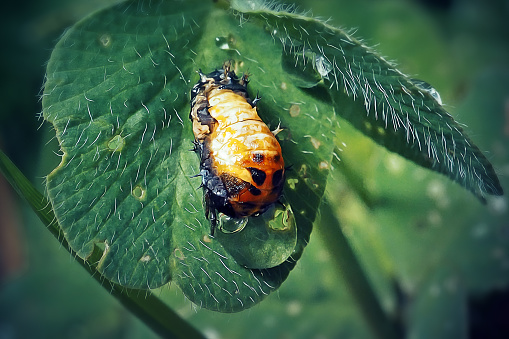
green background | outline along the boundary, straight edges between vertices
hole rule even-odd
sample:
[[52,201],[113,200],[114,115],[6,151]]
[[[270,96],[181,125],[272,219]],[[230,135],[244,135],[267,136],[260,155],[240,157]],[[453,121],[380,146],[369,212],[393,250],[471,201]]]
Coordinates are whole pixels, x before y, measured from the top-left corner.
[[[335,208],[345,232],[366,269],[385,308],[394,309],[390,276],[395,277],[400,288],[414,297],[415,304],[406,315],[417,337],[439,333],[465,335],[470,325],[487,331],[503,331],[495,324],[509,317],[506,287],[509,280],[509,215],[506,197],[489,199],[484,207],[468,192],[440,175],[431,173],[385,151],[354,130],[345,122],[340,130],[345,142],[331,188],[342,193]],[[509,5],[503,1],[459,0],[444,6],[435,6],[411,0],[364,1],[298,1],[299,8],[331,21],[333,25],[356,28],[355,36],[363,38],[390,60],[395,60],[402,71],[432,84],[440,93],[448,111],[460,122],[466,124],[466,131],[497,168],[504,190],[509,191],[509,50],[507,42]],[[118,303],[79,267],[0,177],[0,337],[13,338],[44,337],[104,337],[133,338],[154,335]],[[51,50],[64,29],[91,11],[105,5],[105,1],[33,1],[5,8],[0,15],[2,53],[0,67],[1,76],[0,147],[42,189],[43,178],[58,164],[57,147],[50,126],[35,117],[41,109],[38,97]],[[181,315],[210,337],[368,337],[369,332],[321,240],[318,226],[297,266],[279,290],[260,304],[245,312],[225,315],[197,309],[184,298],[175,285],[158,291]],[[386,206],[373,208],[372,201],[388,201]],[[495,312],[490,312],[489,305],[496,305]],[[465,324],[465,314],[469,314],[470,322]]]

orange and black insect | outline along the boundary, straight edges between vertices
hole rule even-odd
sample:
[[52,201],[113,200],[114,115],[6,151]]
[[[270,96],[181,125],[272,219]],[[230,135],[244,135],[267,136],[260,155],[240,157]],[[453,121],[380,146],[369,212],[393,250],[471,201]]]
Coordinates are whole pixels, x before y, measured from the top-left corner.
[[222,69],[216,70],[206,75],[200,71],[200,81],[192,88],[190,118],[193,124],[193,132],[195,137],[194,148],[200,158],[200,174],[202,178],[206,216],[211,222],[211,234],[213,235],[217,222],[217,212],[222,213],[232,218],[239,218],[261,214],[280,199],[285,177],[285,168],[280,145],[274,135],[258,115],[256,105],[258,97],[251,101],[247,93],[248,78],[245,74],[239,79],[231,68],[230,62],[226,62]]

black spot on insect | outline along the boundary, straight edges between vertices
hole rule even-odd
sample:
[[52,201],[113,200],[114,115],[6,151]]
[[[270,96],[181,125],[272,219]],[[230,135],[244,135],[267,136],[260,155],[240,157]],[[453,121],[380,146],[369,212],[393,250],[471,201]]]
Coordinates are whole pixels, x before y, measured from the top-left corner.
[[254,162],[259,164],[263,163],[264,159],[265,161],[265,156],[263,154],[259,153],[254,153],[253,156],[253,160]]
[[280,185],[283,178],[283,170],[278,170],[273,173],[272,181],[272,185],[274,186],[278,186]]
[[251,185],[250,183],[246,182],[243,180],[231,175],[227,173],[223,173],[220,177],[224,185],[229,196],[234,196],[238,194],[243,190]]
[[248,170],[250,171],[252,178],[256,185],[260,186],[261,185],[265,182],[266,177],[266,173],[262,170],[255,168],[251,167],[247,167]]
[[249,188],[249,191],[252,195],[257,196],[261,194],[261,191],[257,188],[255,186],[251,185]]
[[238,92],[243,93],[247,98],[247,91],[245,85],[240,85],[242,84],[231,82],[233,83],[231,83],[224,85],[218,87],[218,89],[226,89],[231,90],[238,93]]
[[278,163],[281,159],[281,156],[279,155],[275,155],[274,158],[274,162]]

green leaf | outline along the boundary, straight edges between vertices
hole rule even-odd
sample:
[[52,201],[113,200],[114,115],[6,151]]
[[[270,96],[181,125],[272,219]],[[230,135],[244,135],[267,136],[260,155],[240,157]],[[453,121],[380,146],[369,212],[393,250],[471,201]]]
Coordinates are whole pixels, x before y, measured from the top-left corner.
[[[341,152],[341,161],[334,166],[341,174],[330,181],[328,188],[329,196],[336,197],[338,192],[343,192],[334,209],[347,238],[379,295],[379,300],[387,301],[392,298],[401,303],[399,312],[409,315],[404,320],[408,333],[416,333],[425,337],[461,337],[469,323],[466,307],[472,307],[468,300],[506,287],[509,281],[508,258],[504,249],[509,247],[509,238],[501,235],[507,231],[507,201],[505,197],[490,198],[484,207],[459,187],[449,187],[447,180],[405,161],[401,157],[387,152],[349,127],[342,129],[349,146]],[[472,93],[458,107],[470,120],[480,119],[477,113],[481,107],[486,109],[485,114],[493,118],[483,123],[492,124],[485,142],[491,145],[496,145],[503,140],[503,129],[495,127],[503,125],[503,116],[496,114],[505,95],[501,89],[507,87],[507,76],[499,75],[498,70],[484,73],[471,83]],[[399,299],[395,297],[388,283],[399,285]],[[499,165],[506,162],[507,157],[503,155],[496,158]],[[502,186],[507,187],[507,178],[503,177]],[[352,180],[352,173],[363,178]]]
[[[169,258],[172,250],[170,246],[172,231],[166,220],[182,208],[197,211],[188,201],[173,203],[178,190],[181,195],[196,194],[190,189],[189,178],[180,164],[183,158],[191,156],[183,150],[189,147],[184,137],[183,111],[188,99],[181,89],[189,84],[183,74],[191,74],[191,68],[176,65],[184,57],[178,53],[185,47],[194,48],[193,20],[186,21],[185,11],[191,11],[198,21],[210,9],[182,4],[179,11],[174,11],[172,6],[150,7],[148,3],[128,2],[90,16],[69,29],[56,46],[47,68],[47,78],[43,99],[43,117],[52,123],[55,128],[63,155],[61,164],[48,176],[47,187],[57,218],[71,246],[82,259],[88,257],[97,243],[106,249],[98,267],[102,275],[126,287],[159,287],[170,280]],[[189,213],[181,224],[196,222]]]
[[493,167],[483,154],[465,134],[460,126],[444,108],[437,92],[423,81],[412,79],[396,69],[394,65],[380,56],[372,49],[342,30],[310,17],[284,11],[263,1],[232,1],[232,6],[245,15],[244,20],[260,19],[275,39],[281,41],[290,60],[286,62],[287,68],[296,68],[292,72],[297,84],[305,88],[317,83],[320,76],[327,88],[322,90],[329,93],[338,114],[375,141],[387,148],[422,166],[446,175],[472,192],[483,201],[485,194],[502,195],[503,191]]
[[[274,205],[267,211],[258,217],[250,218],[242,231],[233,233],[219,232],[215,236],[229,254],[240,264],[249,268],[259,268],[274,267],[282,263],[291,256],[295,248],[297,240],[297,229],[293,212],[289,204],[282,203],[281,205]],[[226,223],[232,223],[232,219],[224,221],[222,226],[224,229]],[[233,223],[234,230],[238,227],[237,222]],[[280,200],[284,201],[284,197]]]
[[[228,12],[202,1],[163,1],[156,3],[141,0],[127,2],[91,15],[69,29],[56,46],[47,68],[47,80],[43,97],[43,116],[54,126],[61,148],[62,162],[47,178],[48,195],[67,240],[81,258],[90,258],[94,248],[102,249],[97,268],[108,280],[130,288],[155,288],[174,280],[191,300],[202,307],[225,312],[238,311],[256,304],[284,281],[307,243],[320,199],[323,194],[332,156],[332,134],[321,132],[333,130],[328,105],[316,100],[312,94],[302,93],[283,72],[281,62],[282,46],[274,44],[270,34],[260,34],[260,26],[247,23],[240,28],[237,19]],[[237,73],[250,71],[250,93],[260,93],[259,114],[273,129],[280,123],[285,130],[279,134],[285,162],[292,166],[284,193],[294,215],[298,234],[271,238],[273,254],[267,255],[267,242],[249,242],[233,234],[224,240],[209,237],[210,226],[204,215],[200,179],[191,177],[198,172],[198,158],[191,152],[193,136],[189,119],[189,93],[194,82],[198,80],[197,70],[211,71],[232,58],[236,59]],[[318,114],[327,114],[327,118],[320,120]]]

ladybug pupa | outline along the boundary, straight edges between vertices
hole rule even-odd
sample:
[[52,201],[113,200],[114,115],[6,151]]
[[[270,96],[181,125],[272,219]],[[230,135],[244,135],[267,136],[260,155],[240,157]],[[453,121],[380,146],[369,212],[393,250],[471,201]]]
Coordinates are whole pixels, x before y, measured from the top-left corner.
[[[239,79],[231,68],[231,64],[227,61],[222,68],[206,75],[199,71],[200,79],[191,92],[191,104],[190,119],[192,120],[194,137],[194,150],[198,153],[200,160],[200,173],[204,194],[205,213],[211,224],[211,235],[213,235],[218,221],[218,212],[231,218],[240,219],[251,216],[256,216],[264,212],[280,198],[285,178],[285,169],[281,148],[274,134],[258,115],[256,105],[258,97],[251,101],[247,93],[248,78],[245,74]],[[240,231],[243,227],[234,231]]]

